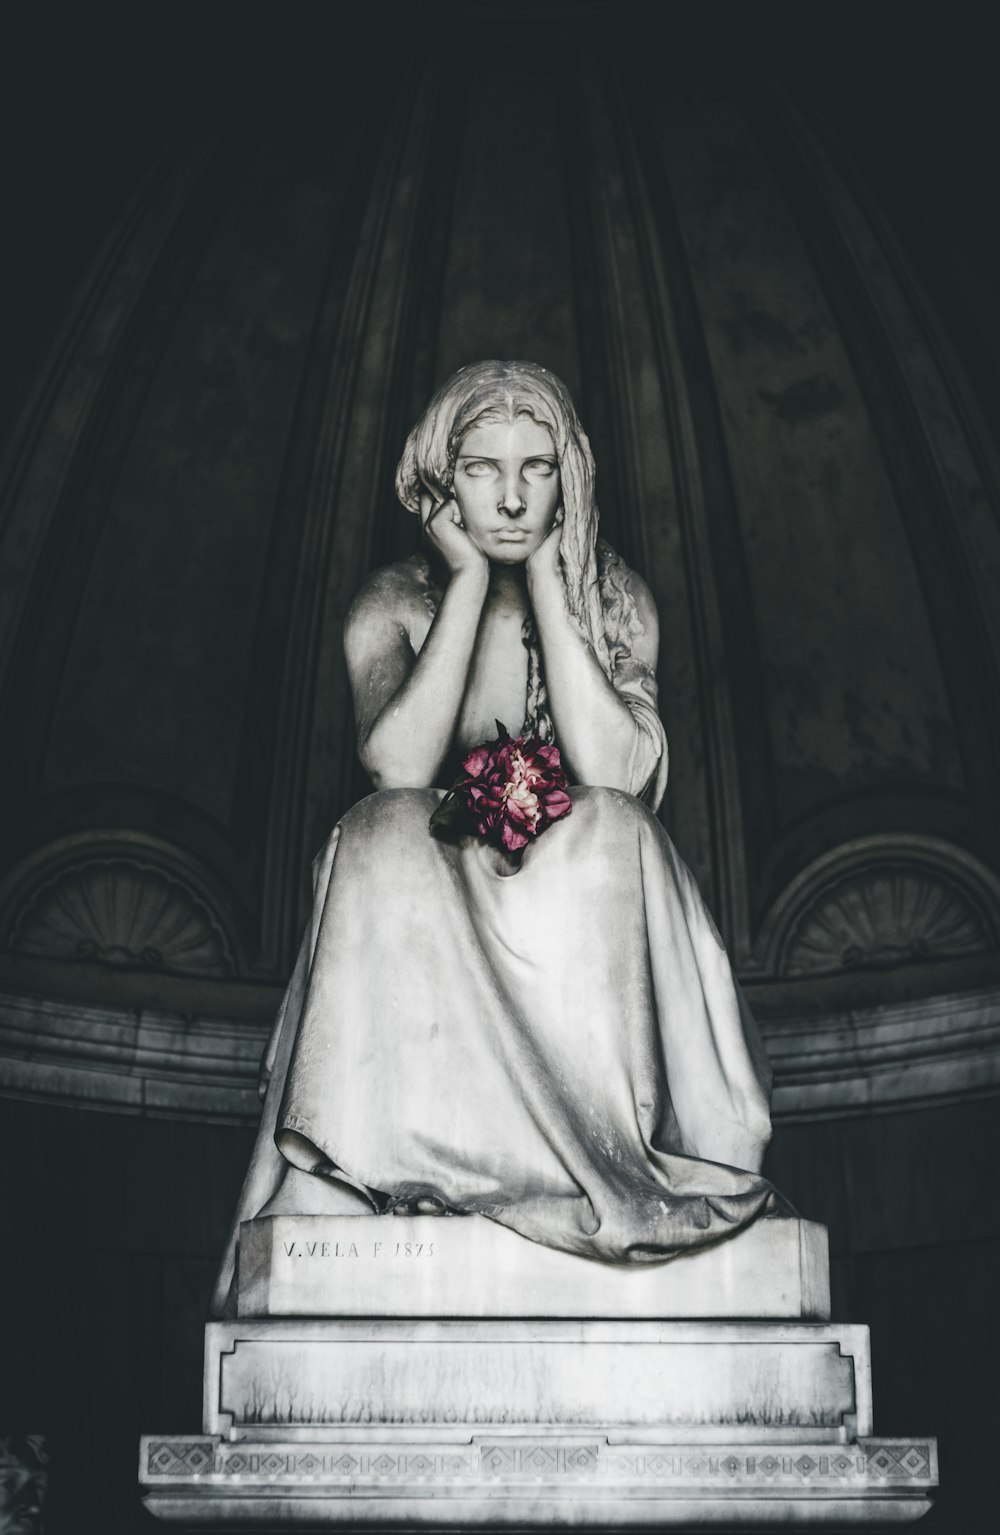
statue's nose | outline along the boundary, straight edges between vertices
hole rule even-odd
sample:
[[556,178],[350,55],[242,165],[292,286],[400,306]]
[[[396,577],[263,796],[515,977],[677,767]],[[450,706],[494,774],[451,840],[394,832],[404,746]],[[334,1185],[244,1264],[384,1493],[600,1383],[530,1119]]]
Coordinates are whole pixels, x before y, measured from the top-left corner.
[[526,510],[526,503],[520,489],[516,478],[512,476],[504,484],[502,497],[498,504],[498,509],[509,517],[516,518],[523,514]]

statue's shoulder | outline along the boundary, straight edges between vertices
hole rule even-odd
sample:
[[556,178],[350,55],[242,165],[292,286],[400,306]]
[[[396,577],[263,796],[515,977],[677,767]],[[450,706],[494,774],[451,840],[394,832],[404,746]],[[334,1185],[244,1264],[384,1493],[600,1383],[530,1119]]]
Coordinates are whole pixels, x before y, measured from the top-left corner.
[[409,632],[414,625],[425,627],[436,610],[439,597],[432,584],[427,560],[420,554],[374,570],[365,580],[355,595],[348,612],[346,622],[348,632],[390,622],[401,625]]

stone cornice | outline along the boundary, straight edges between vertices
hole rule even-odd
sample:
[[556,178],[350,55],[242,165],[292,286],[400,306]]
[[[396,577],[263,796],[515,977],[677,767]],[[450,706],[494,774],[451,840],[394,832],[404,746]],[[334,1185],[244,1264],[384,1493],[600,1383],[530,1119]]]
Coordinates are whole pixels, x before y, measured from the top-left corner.
[[[0,1095],[80,1108],[249,1126],[258,1119],[257,1068],[271,1025],[263,1019],[230,1019],[150,1007],[121,1007],[37,997],[6,990],[0,993]],[[764,1020],[762,1029],[775,1074],[773,1108],[776,1121],[850,1116],[937,1104],[1000,1092],[1000,985],[912,1000],[896,1001],[825,1014]]]

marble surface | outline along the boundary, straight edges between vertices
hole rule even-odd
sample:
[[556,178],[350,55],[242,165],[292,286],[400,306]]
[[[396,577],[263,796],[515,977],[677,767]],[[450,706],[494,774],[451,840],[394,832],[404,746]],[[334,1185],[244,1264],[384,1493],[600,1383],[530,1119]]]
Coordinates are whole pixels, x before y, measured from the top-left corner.
[[625,1266],[607,1264],[547,1248],[481,1216],[454,1217],[270,1216],[244,1223],[240,1235],[238,1309],[240,1317],[324,1316],[721,1318],[728,1317],[828,1319],[830,1303],[827,1231],[817,1223],[790,1218],[767,1218],[717,1244],[662,1263]]
[[377,1425],[380,1431],[443,1433],[457,1442],[485,1429],[555,1432],[601,1430],[692,1443],[760,1441],[844,1444],[873,1431],[868,1329],[862,1326],[800,1323],[600,1321],[424,1321],[242,1320],[206,1326],[204,1430],[236,1438],[271,1433],[313,1434],[317,1430],[348,1439]]
[[768,1443],[720,1444],[707,1449],[669,1442],[610,1441],[607,1435],[479,1434],[461,1444],[445,1438],[388,1438],[375,1431],[349,1442],[280,1438],[232,1443],[218,1436],[146,1436],[140,1448],[140,1471],[146,1509],[161,1519],[194,1528],[338,1526],[421,1529],[686,1528],[841,1529],[907,1525],[926,1514],[938,1475],[935,1441],[864,1438],[837,1451],[812,1442],[777,1449]]
[[938,1474],[934,1439],[882,1440],[873,1436],[868,1328],[799,1321],[765,1321],[301,1319],[216,1321],[206,1328],[203,1434],[145,1436],[140,1446],[140,1483],[146,1510],[161,1520],[189,1528],[299,1528],[319,1525],[371,1530],[717,1528],[845,1529],[908,1525],[927,1512]]

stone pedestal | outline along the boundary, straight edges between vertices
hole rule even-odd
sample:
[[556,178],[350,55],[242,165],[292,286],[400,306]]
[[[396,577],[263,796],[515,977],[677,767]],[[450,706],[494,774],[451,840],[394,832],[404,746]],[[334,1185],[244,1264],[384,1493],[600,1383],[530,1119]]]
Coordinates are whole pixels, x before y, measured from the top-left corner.
[[140,1477],[150,1512],[191,1529],[293,1529],[318,1524],[410,1529],[591,1527],[867,1527],[910,1522],[926,1511],[937,1474],[934,1440],[890,1441],[873,1438],[868,1329],[829,1323],[825,1231],[809,1222],[769,1220],[689,1257],[632,1271],[546,1250],[480,1218],[274,1217],[242,1228],[237,1319],[207,1326],[203,1434],[148,1437],[142,1441]]
[[829,1259],[826,1227],[799,1219],[763,1219],[732,1239],[664,1263],[627,1265],[603,1263],[541,1246],[482,1216],[378,1220],[362,1217],[287,1216],[258,1219],[240,1227],[238,1305],[240,1317],[339,1316],[481,1317],[786,1318],[823,1320],[829,1317]]
[[768,1445],[713,1446],[711,1451],[672,1444],[638,1444],[572,1436],[468,1436],[464,1443],[390,1440],[374,1431],[348,1442],[228,1444],[213,1437],[150,1437],[142,1442],[141,1475],[149,1511],[188,1530],[238,1529],[291,1530],[320,1525],[434,1531],[492,1528],[516,1531],[581,1528],[609,1531],[646,1528],[870,1529],[911,1523],[929,1509],[928,1491],[937,1484],[934,1441],[862,1439],[839,1451],[807,1443],[782,1451]]
[[522,1321],[512,1322],[304,1321],[212,1323],[207,1327],[204,1414],[205,1431],[231,1437],[312,1437],[329,1429],[349,1438],[370,1425],[410,1435],[467,1436],[479,1432],[595,1432],[638,1441],[667,1434],[676,1443],[760,1442],[842,1445],[872,1432],[868,1329],[824,1324]]

